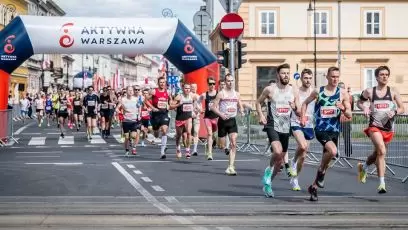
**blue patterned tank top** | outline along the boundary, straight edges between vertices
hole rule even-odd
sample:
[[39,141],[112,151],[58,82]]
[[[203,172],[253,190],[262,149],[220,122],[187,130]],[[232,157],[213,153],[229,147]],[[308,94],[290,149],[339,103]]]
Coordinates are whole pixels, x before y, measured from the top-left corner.
[[335,102],[340,101],[340,89],[338,86],[334,95],[330,96],[326,96],[324,93],[324,87],[320,87],[320,89],[316,103],[314,112],[315,116],[315,124],[316,122],[315,129],[316,131],[335,132],[339,132],[340,124],[340,111],[337,107]]

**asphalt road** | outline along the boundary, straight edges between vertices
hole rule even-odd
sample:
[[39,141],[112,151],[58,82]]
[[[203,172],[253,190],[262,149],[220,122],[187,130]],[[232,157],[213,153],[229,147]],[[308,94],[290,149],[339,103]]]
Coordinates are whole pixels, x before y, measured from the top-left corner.
[[[43,229],[47,228],[70,229],[147,229],[208,229],[229,230],[233,229],[308,228],[325,228],[376,229],[388,227],[408,228],[408,184],[395,179],[387,178],[388,194],[378,195],[376,189],[379,180],[375,177],[369,177],[366,185],[358,184],[355,169],[332,167],[326,177],[326,188],[319,190],[319,201],[315,203],[308,201],[307,186],[311,183],[316,172],[316,166],[306,165],[299,178],[302,191],[296,192],[290,190],[289,179],[282,173],[272,182],[276,198],[272,199],[263,198],[261,176],[268,161],[267,157],[258,154],[246,153],[238,153],[236,168],[239,176],[231,177],[224,174],[228,161],[226,156],[221,152],[216,152],[214,161],[205,161],[201,145],[198,158],[176,160],[175,155],[174,140],[169,140],[168,159],[159,160],[159,146],[138,147],[138,156],[126,158],[121,144],[114,137],[106,140],[96,139],[91,143],[86,140],[84,132],[68,131],[66,140],[60,140],[58,130],[54,127],[39,128],[32,122],[16,136],[19,143],[0,149],[0,229]],[[15,130],[24,126],[18,125]]]

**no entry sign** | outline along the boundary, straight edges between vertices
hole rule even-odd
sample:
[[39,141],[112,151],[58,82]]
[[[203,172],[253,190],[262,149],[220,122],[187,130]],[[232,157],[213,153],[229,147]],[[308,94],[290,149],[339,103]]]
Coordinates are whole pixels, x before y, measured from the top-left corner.
[[221,20],[220,25],[221,29],[221,33],[226,37],[231,39],[232,38],[238,38],[242,33],[244,29],[244,22],[242,18],[238,14],[234,13],[229,13],[224,16]]

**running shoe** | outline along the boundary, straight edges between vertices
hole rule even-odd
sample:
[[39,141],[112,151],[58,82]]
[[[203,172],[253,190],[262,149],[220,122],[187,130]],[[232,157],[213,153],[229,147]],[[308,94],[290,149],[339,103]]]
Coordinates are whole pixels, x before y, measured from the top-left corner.
[[367,173],[363,166],[363,163],[360,163],[359,161],[358,166],[358,178],[361,183],[366,183]]
[[291,162],[291,166],[289,170],[289,172],[291,175],[291,177],[296,177],[297,175],[297,163],[295,162]]
[[50,127],[50,124],[48,122],[47,126]]
[[194,156],[198,156],[198,154],[199,153],[195,152],[191,155]]
[[272,171],[270,167],[267,167],[264,172],[264,175],[262,181],[263,185],[271,185],[271,183]]
[[40,124],[39,122],[38,127],[41,127],[41,123]]
[[160,159],[166,159],[166,154],[163,153],[163,155],[162,153]]
[[324,180],[325,174],[321,173],[323,172],[318,171],[316,179],[316,185],[320,188],[324,188]]
[[230,150],[226,148],[227,149],[224,149],[225,154],[228,155],[230,154]]
[[387,192],[386,189],[385,184],[380,184],[378,188],[379,189],[377,189],[379,194],[383,194]]
[[318,201],[317,188],[313,187],[311,184],[308,189],[309,194],[311,195],[310,197],[310,201]]
[[143,140],[141,143],[142,148],[143,147],[145,147],[145,142]]
[[60,135],[63,139],[65,137],[64,133],[61,133]]
[[136,148],[134,146],[132,149],[132,155],[137,155]]
[[208,153],[207,156],[207,160],[212,161],[213,160],[212,153]]
[[273,198],[274,196],[273,189],[272,191],[272,186],[270,185],[264,185],[263,188],[263,190],[265,197],[269,198]]
[[176,157],[177,159],[181,159],[182,158],[182,154],[180,150],[176,150]]
[[292,190],[295,191],[300,191],[301,189],[298,183],[298,179],[295,177],[294,177],[290,179],[290,183],[292,187]]
[[237,174],[233,166],[228,166],[228,167],[225,172],[227,175],[232,176],[236,176]]
[[186,149],[186,155],[185,153],[186,159],[190,159],[191,158],[191,154],[189,149],[188,152]]
[[125,152],[125,156],[129,156],[130,153],[128,149],[126,149]]

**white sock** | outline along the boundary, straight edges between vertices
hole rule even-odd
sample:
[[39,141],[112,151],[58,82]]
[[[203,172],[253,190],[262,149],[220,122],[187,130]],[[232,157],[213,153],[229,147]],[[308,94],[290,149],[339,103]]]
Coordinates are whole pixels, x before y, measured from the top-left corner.
[[379,177],[380,184],[385,184],[384,177]]
[[167,135],[163,135],[161,138],[161,143],[162,141],[161,146],[161,154],[164,154],[165,153],[165,149],[167,145]]
[[364,162],[363,165],[363,169],[366,171],[368,168],[368,166],[366,162]]
[[179,150],[181,150],[181,146],[179,145],[177,145],[177,150],[181,151]]
[[193,152],[197,152],[197,149],[198,143],[194,143]]

